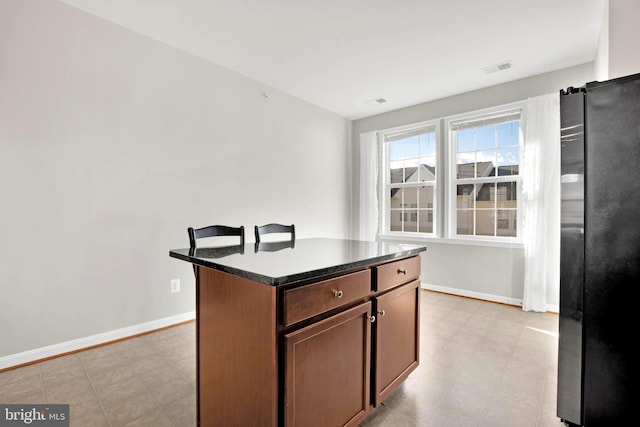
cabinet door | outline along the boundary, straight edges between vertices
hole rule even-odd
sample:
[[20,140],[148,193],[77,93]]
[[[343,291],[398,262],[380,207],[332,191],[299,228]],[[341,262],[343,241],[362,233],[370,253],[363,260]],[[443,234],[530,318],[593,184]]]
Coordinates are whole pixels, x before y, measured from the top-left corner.
[[370,372],[371,302],[367,302],[309,326],[285,335],[284,339],[285,353],[285,426],[320,427],[357,426],[369,413]]
[[375,376],[374,380],[375,398],[375,406],[380,403],[399,386],[402,381],[419,365],[419,281],[415,280],[376,298],[377,308],[375,328],[376,339],[375,348]]

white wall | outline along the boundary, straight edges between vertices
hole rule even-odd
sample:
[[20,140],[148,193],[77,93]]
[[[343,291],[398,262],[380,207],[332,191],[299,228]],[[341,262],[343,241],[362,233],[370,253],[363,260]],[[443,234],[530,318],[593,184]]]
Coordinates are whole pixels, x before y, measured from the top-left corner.
[[[169,249],[188,246],[187,227],[213,224],[245,225],[251,239],[253,225],[274,222],[295,223],[298,236],[348,237],[349,229],[350,173],[350,121],[290,96],[55,1],[45,0],[3,0],[0,4],[0,306],[0,357],[191,312],[194,308],[193,271],[188,264],[169,257]],[[182,293],[170,294],[170,279],[182,279]]]
[[640,25],[637,23],[640,18],[640,2],[637,0],[615,0],[608,2],[608,45],[601,48],[608,48],[608,78],[612,79],[632,74],[640,73],[640,50],[637,43],[640,39]]
[[[425,241],[427,252],[422,255],[422,282],[433,289],[509,303],[520,303],[523,297],[524,273],[524,254],[521,246],[511,247],[493,247],[457,244],[450,240],[437,242]],[[360,133],[389,128],[524,100],[530,97],[556,92],[569,86],[578,87],[594,80],[594,63],[581,65],[446,98],[358,120],[353,122],[353,140],[358,142]],[[353,144],[353,191],[352,222],[357,223],[359,212],[358,204],[359,194],[359,165],[358,144]],[[556,309],[559,304],[559,289],[547,289],[547,303],[550,309]]]
[[605,2],[598,45],[594,62],[596,80],[600,81],[609,80],[609,1],[607,0]]

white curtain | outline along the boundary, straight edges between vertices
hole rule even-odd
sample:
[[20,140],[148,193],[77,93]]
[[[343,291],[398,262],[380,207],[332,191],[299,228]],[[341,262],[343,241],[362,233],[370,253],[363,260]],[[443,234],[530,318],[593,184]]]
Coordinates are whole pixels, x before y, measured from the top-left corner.
[[377,134],[375,131],[366,133],[360,135],[360,173],[359,234],[359,239],[367,241],[375,241],[378,229],[378,196],[377,191],[378,169],[378,153]]
[[523,311],[547,311],[547,292],[559,290],[560,224],[560,127],[559,94],[555,93],[528,99],[526,110],[526,123],[524,137],[524,151],[522,168],[523,186],[523,234],[525,263],[524,270],[525,275],[524,286]]

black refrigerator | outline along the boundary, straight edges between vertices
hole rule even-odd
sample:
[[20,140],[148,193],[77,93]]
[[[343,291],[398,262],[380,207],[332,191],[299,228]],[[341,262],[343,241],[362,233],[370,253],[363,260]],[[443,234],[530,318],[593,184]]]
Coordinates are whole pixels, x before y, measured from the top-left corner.
[[640,425],[638,414],[640,409],[638,374],[640,363],[640,302],[637,297],[640,286],[640,73],[608,81],[588,83],[583,87],[560,90],[561,136],[561,254],[557,403],[557,415],[567,425],[592,427],[622,425]]

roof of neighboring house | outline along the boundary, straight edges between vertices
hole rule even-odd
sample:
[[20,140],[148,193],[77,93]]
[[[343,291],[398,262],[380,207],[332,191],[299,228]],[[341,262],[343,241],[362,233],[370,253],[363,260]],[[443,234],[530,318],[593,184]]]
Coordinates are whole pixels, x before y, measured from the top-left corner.
[[[391,182],[398,182],[396,183],[405,182],[417,182],[418,175],[415,175],[419,168],[428,171],[435,180],[435,168],[436,167],[424,164],[420,164],[420,165],[416,167],[402,168],[390,169],[390,176]],[[398,188],[391,189],[391,197],[394,197],[398,190]],[[411,178],[415,176],[416,181],[411,181]],[[405,177],[404,181],[402,180],[403,176]]]
[[[519,165],[512,165],[498,166],[497,171],[492,161],[486,161],[484,162],[457,164],[457,175],[459,179],[472,178],[476,178],[476,167],[479,172],[477,177],[502,176],[518,175],[519,171]],[[435,167],[421,163],[418,167],[401,168],[391,169],[390,173],[391,182],[395,182],[399,183],[404,182],[412,182],[411,179],[415,175],[419,168],[429,171],[435,178]],[[395,196],[399,189],[394,187],[391,191],[391,197]],[[405,178],[403,181],[403,174]]]

